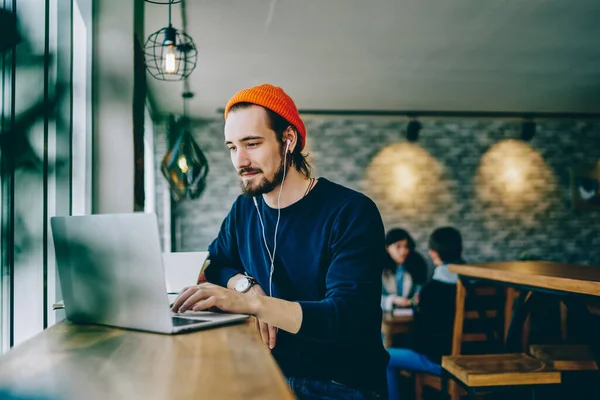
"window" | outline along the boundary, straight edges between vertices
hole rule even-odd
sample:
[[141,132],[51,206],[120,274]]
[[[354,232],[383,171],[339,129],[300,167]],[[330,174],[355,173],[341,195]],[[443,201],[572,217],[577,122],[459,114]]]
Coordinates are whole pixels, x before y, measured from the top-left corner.
[[[22,131],[11,130],[11,135],[29,145],[16,153],[13,148],[0,155],[2,166],[0,201],[2,229],[0,238],[2,246],[1,316],[2,352],[21,343],[61,318],[60,314],[52,310],[53,303],[62,297],[56,269],[50,222],[51,216],[89,213],[91,209],[91,21],[91,0],[75,0],[71,2],[49,2],[45,0],[17,1],[16,13],[23,42],[16,46],[16,66],[6,57],[0,58],[0,109],[3,134],[9,130],[13,119],[26,123]],[[9,163],[7,154],[15,154],[14,163]]]

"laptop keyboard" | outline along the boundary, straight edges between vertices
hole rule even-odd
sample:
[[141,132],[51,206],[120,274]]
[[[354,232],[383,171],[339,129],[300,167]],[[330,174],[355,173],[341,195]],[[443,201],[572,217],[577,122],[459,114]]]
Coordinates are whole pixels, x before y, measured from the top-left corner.
[[174,327],[186,326],[187,325],[196,324],[204,322],[208,322],[208,320],[197,319],[193,319],[180,317],[172,317],[172,322]]

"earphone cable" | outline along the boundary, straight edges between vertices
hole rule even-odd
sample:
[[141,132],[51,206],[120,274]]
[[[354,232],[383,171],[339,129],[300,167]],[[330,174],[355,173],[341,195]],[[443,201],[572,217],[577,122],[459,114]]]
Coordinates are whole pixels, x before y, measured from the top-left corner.
[[278,215],[276,224],[275,228],[274,239],[274,243],[273,256],[271,260],[271,264],[269,286],[270,295],[272,298],[272,277],[274,270],[274,261],[276,252],[277,244],[277,235],[281,212],[280,203],[280,199],[283,187],[285,181],[287,166],[287,147],[284,156],[284,169],[282,182],[280,186],[280,192],[279,190],[277,209],[278,207]]
[[266,240],[265,228],[260,211],[256,197],[252,198],[259,217],[259,221],[261,225],[262,231],[263,242],[269,258],[271,262],[270,266],[269,275],[269,296],[272,297],[272,278],[274,270],[274,263],[277,245],[277,235],[280,219],[281,214],[280,205],[280,200],[283,187],[287,171],[287,147],[284,156],[284,169],[282,182],[280,186],[280,190],[278,196],[277,204],[278,214],[274,234],[274,244],[273,253],[271,253],[268,244]]

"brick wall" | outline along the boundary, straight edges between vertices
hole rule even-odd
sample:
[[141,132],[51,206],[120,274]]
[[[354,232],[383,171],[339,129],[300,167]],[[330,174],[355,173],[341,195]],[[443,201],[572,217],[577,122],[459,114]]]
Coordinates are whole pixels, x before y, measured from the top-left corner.
[[[592,165],[600,160],[600,122],[538,121],[536,135],[530,143],[517,141],[521,125],[511,121],[432,119],[420,120],[423,126],[418,143],[409,143],[404,138],[406,120],[387,118],[361,118],[307,117],[308,147],[316,176],[321,176],[366,193],[377,203],[387,229],[398,226],[410,230],[423,253],[427,248],[427,237],[434,228],[443,225],[453,225],[462,231],[465,244],[465,257],[471,261],[514,260],[526,253],[543,259],[595,264],[600,266],[600,211],[576,212],[570,207],[569,168],[581,165]],[[220,224],[239,192],[238,180],[223,142],[223,121],[215,120],[197,126],[194,136],[210,162],[207,192],[198,200],[180,202],[172,211],[177,228],[175,233],[179,251],[205,250],[218,231]],[[166,150],[164,143],[164,127],[157,127],[157,154],[160,161]],[[157,208],[163,203],[160,187],[157,191]],[[156,179],[164,180],[159,173]]]

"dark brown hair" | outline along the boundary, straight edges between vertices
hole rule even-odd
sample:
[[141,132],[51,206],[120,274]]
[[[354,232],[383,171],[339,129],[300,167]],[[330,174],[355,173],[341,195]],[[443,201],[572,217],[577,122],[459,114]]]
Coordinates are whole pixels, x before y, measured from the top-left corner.
[[[385,245],[389,246],[399,241],[406,240],[409,253],[403,265],[405,269],[411,276],[415,284],[424,284],[427,279],[427,274],[428,270],[426,261],[415,249],[416,245],[414,240],[410,234],[406,230],[399,228],[394,228],[387,233],[385,239]],[[394,274],[397,267],[396,263],[389,255],[389,260],[384,266],[384,270],[387,270],[389,273]]]
[[442,262],[447,263],[457,262],[461,257],[463,248],[462,241],[462,237],[460,233],[456,228],[450,227],[442,227],[435,230],[431,235],[429,239],[429,248],[437,252]]

